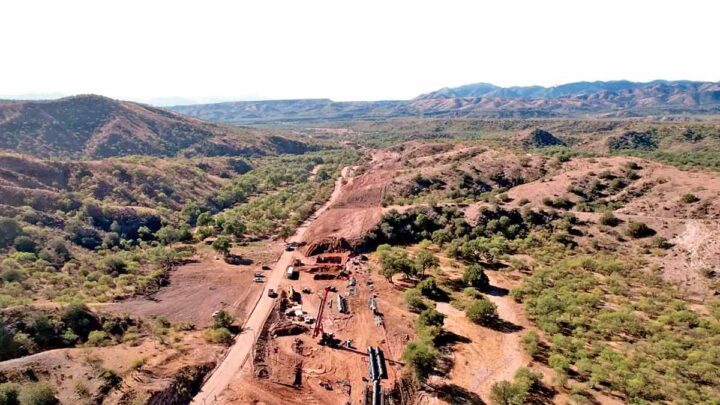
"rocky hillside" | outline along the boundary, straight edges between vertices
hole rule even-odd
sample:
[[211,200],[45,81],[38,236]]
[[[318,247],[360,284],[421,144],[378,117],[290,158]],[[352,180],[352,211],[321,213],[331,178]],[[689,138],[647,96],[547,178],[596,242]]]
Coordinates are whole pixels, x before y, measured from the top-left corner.
[[172,112],[136,103],[115,100],[95,95],[85,95],[49,101],[0,101],[0,148],[44,157],[99,158],[128,155],[174,156],[179,154],[187,156],[208,155],[246,155],[303,152],[309,149],[307,144],[258,130],[229,127],[204,122]]
[[238,102],[172,107],[172,110],[207,120],[231,123],[243,123],[279,121],[372,119],[406,117],[491,118],[571,117],[601,117],[606,116],[629,117],[661,116],[685,114],[720,114],[720,84],[708,82],[676,81],[656,81],[645,83],[622,81],[605,82],[581,82],[546,88],[539,86],[505,88],[483,83],[443,89],[422,95],[412,100],[363,102],[337,102],[327,99],[286,100]]

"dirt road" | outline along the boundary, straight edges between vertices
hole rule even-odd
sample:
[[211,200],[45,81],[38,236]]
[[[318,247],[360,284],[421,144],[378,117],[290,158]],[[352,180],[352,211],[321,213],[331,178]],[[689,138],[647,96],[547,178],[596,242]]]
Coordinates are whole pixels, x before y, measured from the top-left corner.
[[[241,369],[247,359],[266,320],[273,308],[274,300],[266,295],[267,288],[277,290],[282,281],[287,267],[292,263],[295,253],[286,251],[281,256],[269,275],[263,292],[254,308],[248,317],[242,331],[237,337],[234,344],[220,364],[215,370],[191,403],[198,405],[208,405],[217,403],[216,399],[222,391],[226,389],[232,379]],[[322,206],[299,227],[289,241],[301,241],[309,225],[337,199],[340,194],[342,182],[348,172],[348,168],[343,168],[341,177],[337,179],[334,190],[329,200]]]

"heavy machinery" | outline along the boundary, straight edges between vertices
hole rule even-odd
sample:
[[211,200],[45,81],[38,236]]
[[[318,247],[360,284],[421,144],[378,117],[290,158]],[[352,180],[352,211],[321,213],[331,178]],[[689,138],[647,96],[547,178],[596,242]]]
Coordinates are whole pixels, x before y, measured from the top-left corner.
[[324,310],[326,305],[328,294],[331,290],[329,286],[324,289],[324,293],[319,306],[317,318],[314,329],[313,330],[312,337],[315,338],[323,332],[323,328],[322,323]]

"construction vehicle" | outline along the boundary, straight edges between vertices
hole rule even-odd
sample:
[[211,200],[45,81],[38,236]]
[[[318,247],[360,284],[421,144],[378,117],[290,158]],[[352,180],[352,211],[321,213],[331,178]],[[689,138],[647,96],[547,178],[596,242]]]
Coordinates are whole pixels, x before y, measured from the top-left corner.
[[327,300],[329,292],[330,292],[330,287],[326,287],[319,306],[317,318],[314,329],[313,330],[312,337],[315,338],[323,332],[323,328],[322,323],[323,315]]

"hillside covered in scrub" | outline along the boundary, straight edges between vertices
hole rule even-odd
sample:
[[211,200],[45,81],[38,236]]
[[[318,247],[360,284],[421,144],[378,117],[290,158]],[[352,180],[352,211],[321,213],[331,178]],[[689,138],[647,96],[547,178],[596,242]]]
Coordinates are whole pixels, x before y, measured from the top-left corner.
[[56,100],[40,101],[0,101],[0,148],[42,157],[77,158],[91,159],[132,155],[171,156],[245,156],[290,153],[301,153],[317,147],[267,131],[216,125],[164,110],[141,104],[92,95],[83,95]]

